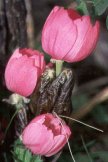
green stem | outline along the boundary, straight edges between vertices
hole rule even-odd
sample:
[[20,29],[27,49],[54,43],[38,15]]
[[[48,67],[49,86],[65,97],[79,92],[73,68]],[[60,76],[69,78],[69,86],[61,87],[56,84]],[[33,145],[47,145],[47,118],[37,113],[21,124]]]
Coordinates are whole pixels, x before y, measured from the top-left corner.
[[13,120],[17,114],[24,105],[24,100],[23,96],[18,95],[18,94],[15,93],[13,94],[9,97],[9,99],[4,100],[9,102],[7,103],[13,104],[11,105],[15,104],[14,105],[16,109],[16,110],[13,115],[9,122],[9,124],[8,124],[6,129],[4,133],[4,140],[2,141],[2,145],[3,144],[6,137],[8,131],[13,121]]
[[84,140],[82,136],[81,135],[81,139],[85,150],[88,156],[89,160],[89,162],[93,162],[92,157],[91,157],[86,145]]
[[56,60],[56,77],[60,74],[63,66],[63,62],[65,61],[60,60]]
[[8,131],[13,120],[19,111],[19,109],[17,109],[13,115],[5,131],[4,136],[4,140],[2,141],[2,145],[3,144],[6,137]]

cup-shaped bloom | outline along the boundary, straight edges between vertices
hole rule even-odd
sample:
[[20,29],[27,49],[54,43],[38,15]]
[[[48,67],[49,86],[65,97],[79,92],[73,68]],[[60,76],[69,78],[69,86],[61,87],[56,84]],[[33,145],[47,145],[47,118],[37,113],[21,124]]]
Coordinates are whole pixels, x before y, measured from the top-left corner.
[[44,25],[42,33],[42,46],[45,52],[52,56],[52,58],[59,60],[63,60],[69,62],[75,62],[80,61],[87,57],[94,49],[96,45],[98,39],[99,31],[99,23],[97,20],[94,25],[92,24],[89,16],[80,16],[75,10],[71,9],[65,9],[62,7],[60,7],[56,6],[52,11],[48,17]]
[[47,114],[40,115],[33,119],[24,130],[22,134],[22,141],[26,148],[28,148],[34,154],[43,155],[48,157],[53,155],[57,153],[57,152],[61,150],[66,143],[68,138],[70,137],[71,133],[70,129],[63,121],[61,125],[61,123],[60,119],[56,117],[51,114],[47,113]]
[[43,53],[42,55],[39,51],[30,49],[16,49],[11,57],[8,62],[6,67],[5,74],[5,80],[7,88],[11,91],[19,94],[23,96],[28,96],[32,93],[36,86],[38,79],[42,73],[45,67],[45,63]]

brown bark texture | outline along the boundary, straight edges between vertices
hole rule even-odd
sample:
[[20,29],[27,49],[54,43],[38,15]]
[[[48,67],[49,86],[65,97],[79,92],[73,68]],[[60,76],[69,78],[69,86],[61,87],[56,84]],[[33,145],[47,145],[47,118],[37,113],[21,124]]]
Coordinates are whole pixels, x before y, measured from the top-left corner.
[[5,64],[7,61],[7,60],[11,54],[13,50],[17,47],[26,47],[27,45],[27,41],[26,24],[26,9],[24,0],[0,0],[0,64],[5,65]]

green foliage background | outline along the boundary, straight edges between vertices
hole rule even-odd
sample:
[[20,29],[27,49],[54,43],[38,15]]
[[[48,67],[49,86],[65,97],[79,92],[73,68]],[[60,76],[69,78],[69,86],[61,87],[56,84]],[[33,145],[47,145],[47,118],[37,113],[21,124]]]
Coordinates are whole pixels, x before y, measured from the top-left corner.
[[[82,143],[79,145],[78,146],[80,136],[78,133],[78,136],[74,142],[70,142],[71,144],[71,146],[76,162],[97,162],[98,159],[103,162],[108,162],[108,154],[106,150],[95,151],[94,154],[91,150],[92,145],[93,146],[96,141],[93,138],[93,141],[89,141],[90,144],[87,143],[89,142],[85,142],[85,146],[87,149],[89,153],[89,157]],[[108,30],[108,15],[107,11],[108,7],[108,0],[76,0],[77,4],[78,4],[77,9],[79,11],[83,14],[86,14],[91,16],[93,20],[98,19],[100,19],[102,15],[106,14],[106,27]],[[5,153],[3,154],[5,161],[6,162],[11,162],[12,159],[9,157],[13,156],[15,162],[42,162],[42,160],[40,156],[35,156],[30,153],[27,149],[25,149],[20,140],[17,140],[12,148],[14,148],[11,154],[7,153]],[[108,125],[107,106],[107,104],[103,106],[103,104],[101,104],[96,106],[95,110],[94,110],[88,115],[98,124],[104,125],[102,126]],[[90,97],[86,94],[80,94],[78,97],[74,96],[72,99],[73,107],[75,110],[80,109],[81,105],[83,105],[88,102],[89,98]],[[58,161],[59,162],[71,162],[72,160],[69,151],[62,153]],[[105,140],[104,138],[100,141],[106,145],[108,145],[108,140]],[[6,114],[4,110],[5,109],[0,109],[1,113],[5,116]],[[49,56],[46,55],[46,60],[49,60]],[[40,43],[37,48],[40,49],[41,47]],[[6,110],[7,112],[7,116],[9,116],[8,110]],[[78,127],[77,127],[79,129],[83,129]],[[87,120],[85,119],[84,119],[85,121]],[[81,147],[82,145],[82,149]]]

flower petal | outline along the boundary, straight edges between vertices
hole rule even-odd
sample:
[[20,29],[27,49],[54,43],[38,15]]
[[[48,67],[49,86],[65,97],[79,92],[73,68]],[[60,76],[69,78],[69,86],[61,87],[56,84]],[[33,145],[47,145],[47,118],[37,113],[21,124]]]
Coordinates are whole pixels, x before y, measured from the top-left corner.
[[71,50],[67,56],[66,56],[68,60],[71,59],[70,57],[72,57],[72,59],[71,62],[81,61],[82,60],[88,56],[92,51],[95,47],[96,45],[99,33],[99,22],[96,22],[95,26],[92,27],[92,25],[90,25],[89,29],[86,34],[82,42],[83,43],[80,43],[79,47],[75,49],[77,50],[73,51],[75,48],[72,49],[72,52]]
[[[32,153],[40,155],[49,156],[53,155],[59,151],[66,143],[71,133],[70,134],[70,129],[68,129],[65,123],[64,123],[62,127],[60,123],[59,121],[56,117],[49,113],[41,115],[38,115],[40,116],[34,118],[28,125],[24,130],[22,134],[22,139],[23,143],[26,147],[26,148],[30,149]],[[55,135],[54,131],[58,129],[58,127],[64,128],[65,131],[59,131],[59,135]],[[62,134],[63,132],[63,136]]]
[[[55,14],[53,18],[53,16],[49,18],[48,17],[48,21],[47,25],[45,24],[42,35],[42,42],[43,48],[47,53],[51,53],[49,54],[53,56],[51,57],[58,59],[62,59],[67,51],[69,51],[76,40],[77,36],[77,31],[76,26],[73,22],[68,15],[68,12],[62,8],[56,13]],[[51,18],[51,22],[50,20]],[[47,46],[46,44],[47,42]]]
[[6,85],[9,90],[19,94],[23,96],[27,96],[31,95],[31,94],[35,88],[37,83],[37,81],[44,70],[45,69],[45,65],[44,56],[39,51],[25,48],[21,49],[16,49],[10,59],[9,59],[8,63],[6,67],[5,73],[5,77]]
[[51,130],[47,130],[47,127],[38,123],[32,123],[28,125],[24,131],[22,136],[23,140],[23,142],[26,146],[28,148],[35,154],[39,154],[41,155],[46,154],[47,150],[48,152],[51,147],[52,147],[53,143],[53,134]]
[[5,71],[5,75],[6,85],[8,88],[10,90],[19,94],[23,96],[29,96],[33,91],[36,85],[37,81],[38,68],[37,68],[33,66],[33,62],[32,59],[29,59],[25,56],[24,56],[20,58],[19,59],[15,58],[9,61],[9,63],[8,63]]
[[67,140],[66,141],[66,136],[62,135],[59,135],[54,138],[53,147],[52,146],[51,150],[48,151],[45,156],[47,157],[51,156],[55,154],[62,149],[65,144],[66,144]]
[[73,58],[78,59],[79,56],[78,53],[82,46],[85,38],[87,37],[87,33],[91,27],[90,18],[89,16],[83,16],[82,19],[78,19],[73,22],[76,24],[78,33],[76,42],[75,43],[71,49],[68,53],[68,55],[67,53],[63,59],[69,62],[73,62],[74,60],[75,59]]

